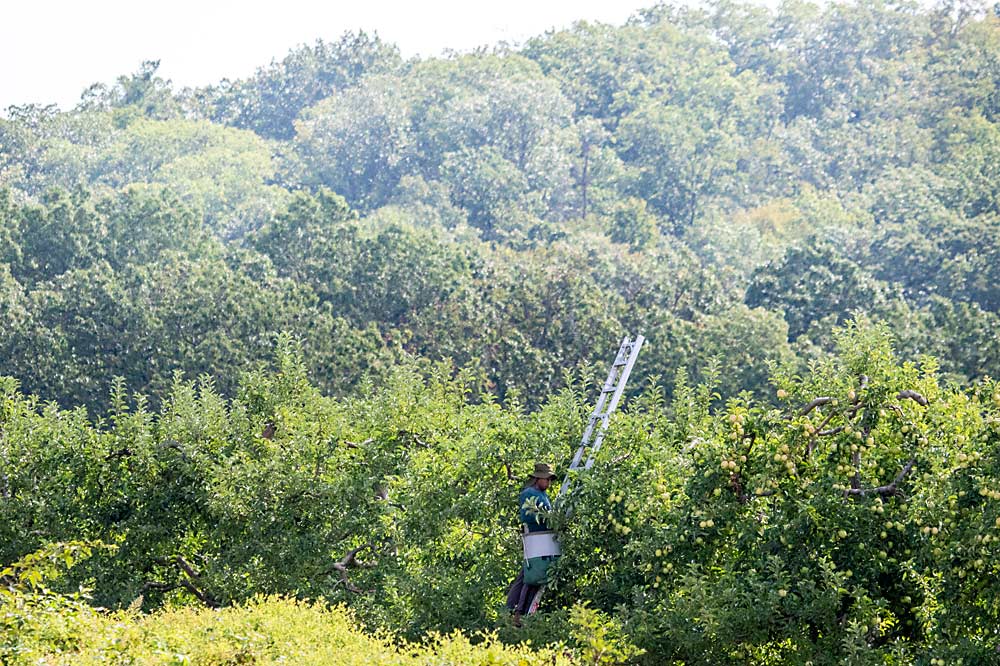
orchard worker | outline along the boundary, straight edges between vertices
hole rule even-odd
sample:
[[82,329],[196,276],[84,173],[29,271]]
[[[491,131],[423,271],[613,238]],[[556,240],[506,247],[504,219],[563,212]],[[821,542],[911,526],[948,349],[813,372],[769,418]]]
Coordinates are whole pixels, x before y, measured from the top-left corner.
[[[546,492],[555,476],[551,465],[546,463],[536,463],[528,484],[518,497],[519,517],[524,534],[528,534],[546,531],[547,514],[551,511],[552,506]],[[508,611],[513,613],[515,626],[520,626],[520,616],[529,609],[534,598],[543,583],[529,572],[529,581],[525,581],[526,570],[530,563],[526,561],[508,591],[507,602]]]

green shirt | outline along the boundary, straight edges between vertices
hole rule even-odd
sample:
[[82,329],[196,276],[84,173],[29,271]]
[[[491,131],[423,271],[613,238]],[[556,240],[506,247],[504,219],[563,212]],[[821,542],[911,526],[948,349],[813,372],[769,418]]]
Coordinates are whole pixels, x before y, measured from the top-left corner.
[[546,493],[530,485],[522,491],[518,497],[519,515],[520,520],[527,528],[528,533],[546,530],[546,513],[551,510],[551,503]]

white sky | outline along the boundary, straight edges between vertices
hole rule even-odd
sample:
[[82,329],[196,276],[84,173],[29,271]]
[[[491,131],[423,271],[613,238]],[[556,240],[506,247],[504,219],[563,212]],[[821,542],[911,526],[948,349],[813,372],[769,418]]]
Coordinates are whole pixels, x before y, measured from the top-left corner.
[[404,57],[439,55],[444,49],[465,50],[502,41],[517,43],[550,29],[566,27],[578,19],[620,24],[638,9],[655,4],[655,0],[400,0],[240,0],[179,0],[151,2],[144,0],[6,0],[0,25],[0,111],[13,104],[56,103],[65,109],[73,107],[84,89],[94,82],[112,83],[117,76],[135,71],[143,60],[161,60],[159,73],[179,87],[205,85],[227,78],[240,78],[275,59],[282,59],[292,47],[319,39],[334,40],[347,30],[363,29],[399,46]]

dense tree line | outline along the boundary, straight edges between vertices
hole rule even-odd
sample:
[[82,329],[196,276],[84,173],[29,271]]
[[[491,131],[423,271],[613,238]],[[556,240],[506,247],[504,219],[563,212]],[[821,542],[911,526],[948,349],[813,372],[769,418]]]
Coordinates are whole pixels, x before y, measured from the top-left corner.
[[75,110],[13,106],[0,123],[3,246],[0,262],[5,320],[2,370],[46,398],[103,409],[112,377],[156,395],[177,371],[212,374],[227,392],[241,372],[264,358],[278,330],[291,330],[303,340],[314,376],[327,391],[349,392],[366,370],[378,373],[405,354],[455,360],[504,394],[509,386],[536,396],[560,385],[562,372],[605,357],[621,331],[641,329],[658,342],[650,371],[668,377],[681,366],[696,374],[716,355],[734,379],[726,394],[762,388],[767,362],[796,355],[804,363],[828,353],[830,328],[860,310],[890,321],[907,353],[934,353],[955,378],[979,378],[999,366],[998,327],[997,91],[1000,25],[994,12],[964,2],[927,9],[909,3],[785,4],[775,10],[721,1],[699,11],[657,5],[622,26],[583,23],[530,40],[524,46],[405,62],[394,47],[362,32],[298,48],[248,78],[196,90],[175,90],[151,61],[113,84],[88,88]]
[[[427,630],[491,628],[518,547],[510,503],[528,460],[543,457],[565,467],[598,378],[624,332],[648,337],[632,385],[632,410],[617,423],[599,474],[579,482],[571,521],[560,523],[567,551],[550,609],[583,601],[628,645],[689,663],[886,663],[987,658],[996,647],[995,495],[1000,325],[1000,11],[972,2],[785,3],[774,9],[718,0],[702,9],[652,6],[621,26],[583,23],[509,47],[405,61],[394,46],[362,33],[297,48],[245,79],[180,91],[157,74],[158,62],[84,92],[78,107],[12,106],[0,120],[0,560],[10,563],[49,543],[99,539],[115,551],[74,568],[65,585],[90,585],[99,605],[239,604],[262,592],[345,600],[364,622],[415,637]],[[521,637],[564,638],[580,609],[538,618]]]
[[[793,362],[778,364],[771,377],[772,399],[760,402],[745,393],[713,408],[718,377],[697,386],[679,372],[669,406],[658,386],[649,386],[616,421],[592,471],[576,475],[574,491],[560,498],[549,520],[561,533],[564,552],[542,613],[520,634],[504,623],[502,597],[519,561],[519,532],[512,502],[535,458],[552,460],[565,471],[588,406],[586,384],[576,379],[533,412],[513,398],[501,406],[466,372],[408,362],[344,399],[324,397],[310,381],[301,348],[283,336],[273,366],[246,375],[228,401],[209,380],[175,381],[156,412],[117,385],[107,418],[94,423],[82,408],[65,412],[21,393],[10,378],[0,386],[4,473],[0,479],[0,561],[12,562],[50,543],[100,543],[106,550],[51,584],[57,592],[89,587],[96,605],[114,608],[241,605],[264,593],[348,603],[363,622],[415,638],[430,630],[500,630],[505,640],[568,641],[584,607],[600,614],[582,634],[593,639],[607,622],[642,663],[745,664],[927,663],[928,658],[989,664],[1000,642],[996,602],[1000,514],[1000,384],[986,380],[961,389],[943,380],[932,358],[916,363],[896,357],[887,326],[853,321],[836,333],[836,352],[801,376]],[[66,623],[55,623],[49,596],[32,602],[0,595],[1,619],[29,629],[0,635],[0,649],[17,659],[35,642],[50,646]],[[61,650],[85,649],[81,638],[68,638]]]

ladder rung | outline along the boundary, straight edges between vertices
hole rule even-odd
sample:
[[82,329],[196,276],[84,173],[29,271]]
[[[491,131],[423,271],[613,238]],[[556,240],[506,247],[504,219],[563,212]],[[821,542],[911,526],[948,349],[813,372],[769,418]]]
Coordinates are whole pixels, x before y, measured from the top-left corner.
[[615,360],[612,365],[613,368],[622,367],[626,365],[632,353],[632,347],[630,344],[627,348],[623,346],[619,353],[618,357]]

